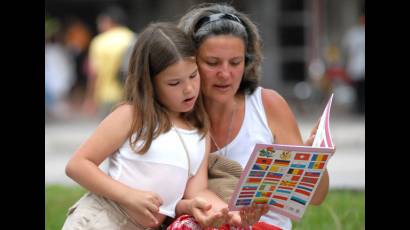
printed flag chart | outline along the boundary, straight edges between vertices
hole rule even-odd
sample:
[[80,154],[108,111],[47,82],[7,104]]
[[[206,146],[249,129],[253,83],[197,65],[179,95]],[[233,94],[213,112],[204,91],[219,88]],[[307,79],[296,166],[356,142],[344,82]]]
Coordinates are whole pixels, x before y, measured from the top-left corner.
[[328,162],[335,150],[330,133],[329,120],[330,112],[333,96],[332,94],[321,117],[315,138],[312,146],[278,145],[280,144],[256,144],[251,156],[240,178],[240,180],[233,194],[229,203],[230,210],[238,210],[242,207],[249,206],[253,203],[260,204],[269,204],[271,210],[288,217],[299,222],[316,189]]

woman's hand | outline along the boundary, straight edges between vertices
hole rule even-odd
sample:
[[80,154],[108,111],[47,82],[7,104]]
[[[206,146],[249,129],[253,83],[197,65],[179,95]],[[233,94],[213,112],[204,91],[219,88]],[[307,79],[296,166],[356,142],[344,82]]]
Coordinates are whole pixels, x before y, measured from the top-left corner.
[[240,214],[242,222],[242,226],[249,226],[254,224],[258,222],[261,216],[265,215],[269,210],[269,206],[266,204],[262,206],[258,206],[254,203],[253,202],[252,206],[243,208],[240,210]]
[[319,119],[316,124],[311,131],[309,136],[307,140],[304,143],[305,146],[312,146],[313,144],[314,139],[316,135],[317,130],[320,122],[320,119]]
[[214,228],[218,228],[223,224],[227,222],[231,217],[231,216],[228,211],[227,207],[223,208],[220,210],[214,210],[212,209],[212,205],[206,200],[200,197],[195,197],[192,201],[190,208],[193,216],[196,220],[201,226],[203,228],[207,228],[209,227]]
[[252,206],[243,208],[239,211],[235,211],[231,212],[231,217],[228,222],[231,225],[238,226],[236,227],[241,227],[250,226],[258,222],[261,216],[265,215],[269,210],[269,206],[267,204],[263,205],[257,205],[253,204]]
[[164,218],[158,219],[159,213],[159,208],[163,202],[159,195],[155,193],[146,191],[137,190],[131,189],[131,193],[127,194],[127,199],[123,205],[126,210],[127,214],[135,221],[144,226],[148,227],[152,227],[157,226],[162,222]]

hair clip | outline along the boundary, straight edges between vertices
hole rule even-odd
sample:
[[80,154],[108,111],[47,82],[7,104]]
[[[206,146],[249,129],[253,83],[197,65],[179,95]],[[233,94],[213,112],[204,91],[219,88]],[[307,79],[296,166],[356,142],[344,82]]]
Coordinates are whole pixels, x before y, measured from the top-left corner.
[[219,20],[224,19],[235,21],[243,25],[241,20],[235,15],[226,13],[216,13],[218,14],[214,14],[207,16],[204,17],[199,20],[196,25],[195,28],[194,32],[198,31],[201,27],[211,22]]

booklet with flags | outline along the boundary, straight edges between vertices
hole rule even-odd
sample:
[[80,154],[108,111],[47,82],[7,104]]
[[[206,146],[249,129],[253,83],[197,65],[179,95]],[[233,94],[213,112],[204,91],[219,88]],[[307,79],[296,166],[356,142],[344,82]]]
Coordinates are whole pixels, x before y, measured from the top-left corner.
[[251,156],[241,175],[239,182],[229,202],[229,206],[230,210],[238,210],[243,207],[249,206],[253,203],[260,204],[269,204],[271,210],[297,221],[301,219],[319,183],[328,162],[335,150],[330,133],[329,120],[330,112],[333,96],[332,94],[321,117],[313,144],[312,146],[281,145],[279,144],[256,144]]

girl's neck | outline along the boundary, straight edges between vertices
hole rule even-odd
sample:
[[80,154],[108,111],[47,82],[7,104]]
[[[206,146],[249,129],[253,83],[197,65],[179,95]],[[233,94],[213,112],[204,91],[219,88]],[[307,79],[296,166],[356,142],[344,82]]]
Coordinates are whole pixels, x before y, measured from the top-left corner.
[[173,126],[177,127],[178,128],[187,129],[191,129],[193,128],[191,124],[186,120],[183,117],[182,113],[169,113],[168,116]]

